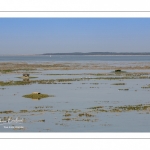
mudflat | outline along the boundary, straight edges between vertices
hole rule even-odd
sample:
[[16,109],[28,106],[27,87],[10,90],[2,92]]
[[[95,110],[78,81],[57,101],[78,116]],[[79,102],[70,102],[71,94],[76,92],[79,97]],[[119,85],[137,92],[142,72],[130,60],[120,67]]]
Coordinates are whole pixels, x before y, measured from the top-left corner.
[[13,71],[24,70],[34,70],[38,69],[51,70],[88,70],[86,69],[95,70],[115,70],[119,68],[119,69],[126,70],[141,70],[150,69],[150,62],[118,62],[108,63],[104,62],[98,63],[86,63],[68,62],[56,63],[51,62],[41,63],[29,64],[25,62],[20,62],[22,63],[16,62],[1,62],[0,65],[0,71],[4,73],[4,72],[9,73]]
[[[5,63],[0,63],[0,132],[80,132],[150,132],[149,126],[150,122],[149,120],[150,108],[149,94],[150,90],[150,62],[119,62],[83,63],[64,62],[60,63],[51,62],[30,64],[22,62],[7,62]],[[24,72],[30,74],[28,79],[21,78]],[[43,93],[34,95],[31,94],[36,92]]]

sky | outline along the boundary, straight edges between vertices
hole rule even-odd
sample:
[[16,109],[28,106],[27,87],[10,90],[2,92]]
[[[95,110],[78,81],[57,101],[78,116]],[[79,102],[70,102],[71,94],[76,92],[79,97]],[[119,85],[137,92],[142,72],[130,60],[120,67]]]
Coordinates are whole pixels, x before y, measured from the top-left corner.
[[150,18],[0,18],[0,55],[7,54],[32,54],[55,53],[78,52],[150,52]]

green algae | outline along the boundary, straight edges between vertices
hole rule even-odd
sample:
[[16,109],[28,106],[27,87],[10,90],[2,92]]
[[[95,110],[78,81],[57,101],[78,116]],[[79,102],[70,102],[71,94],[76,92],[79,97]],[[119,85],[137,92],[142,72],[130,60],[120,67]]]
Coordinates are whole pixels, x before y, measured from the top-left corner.
[[[77,81],[81,81],[85,80],[84,81],[93,79],[98,80],[116,80],[120,79],[118,80],[125,79],[150,79],[150,77],[134,77],[128,76],[130,77],[126,77],[122,76],[124,77],[105,77],[89,78],[79,78],[59,79],[42,80],[30,80],[16,81],[10,80],[12,81],[0,81],[0,86],[9,86],[24,85],[37,84],[35,83],[40,84],[72,84],[71,82]],[[125,85],[125,83],[113,83],[115,84],[111,84],[114,85]],[[96,83],[90,83],[93,84],[98,85],[98,83],[94,82]]]
[[44,118],[43,120],[38,120],[38,122],[45,122]]
[[32,83],[36,83],[36,81],[9,81],[3,82],[5,81],[0,81],[0,86],[6,86],[19,85],[28,85]]
[[140,87],[143,88],[150,88],[150,86],[142,86],[144,87]]
[[80,117],[84,116],[89,117],[93,117],[94,115],[87,113],[79,113],[78,116]]
[[50,97],[54,97],[54,95],[40,94],[26,94],[28,95],[24,95],[23,97],[28,98],[39,100],[40,99]]
[[120,90],[128,91],[130,89],[117,89]]
[[15,71],[16,70],[12,70],[8,69],[9,70],[2,70],[2,73],[7,73]]
[[22,71],[20,70],[26,71],[37,70],[35,69],[23,68],[25,69],[2,69],[0,70],[3,74],[12,73],[16,71]]
[[70,116],[72,115],[68,113],[67,113],[63,116],[67,116],[65,117]]
[[91,84],[98,85],[100,83],[89,83]]
[[84,75],[82,74],[45,74],[48,75]]
[[25,113],[29,111],[28,110],[20,110],[21,113]]
[[11,110],[8,110],[4,111],[0,111],[0,113],[11,114],[9,113],[13,113],[15,112]]
[[122,111],[141,111],[148,110],[150,108],[150,104],[145,105],[147,104],[143,105],[145,104],[140,104],[138,105],[134,105],[122,106],[116,107],[113,109],[111,110],[113,111],[117,111],[115,110]]
[[26,77],[22,77],[24,76],[20,77],[15,77],[18,78],[24,79],[29,78],[27,79],[34,78],[39,78],[37,77],[32,76]]
[[115,84],[111,84],[114,85],[125,85],[125,83],[113,83]]
[[99,109],[100,107],[100,109],[104,107],[102,106],[94,106],[96,107],[91,107],[87,109]]
[[67,120],[67,121],[72,119],[70,118],[64,118],[61,120]]
[[89,108],[87,109],[93,109],[90,111],[94,112],[98,112],[96,113],[101,112],[122,112],[137,111],[149,111],[150,109],[150,104],[140,104],[136,105],[128,105],[115,107],[111,106],[108,107],[110,108],[105,109],[101,109],[104,107],[100,106],[97,106]]

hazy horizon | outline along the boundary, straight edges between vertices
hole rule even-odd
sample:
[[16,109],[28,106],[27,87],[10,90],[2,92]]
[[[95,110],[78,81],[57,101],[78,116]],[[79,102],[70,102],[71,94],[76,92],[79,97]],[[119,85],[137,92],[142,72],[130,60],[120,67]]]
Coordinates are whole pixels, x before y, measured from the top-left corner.
[[149,39],[150,35],[150,31],[149,27],[150,23],[150,18],[0,18],[0,55],[28,55],[32,54],[55,53],[69,53],[80,52],[84,53],[91,52],[137,52],[143,53],[144,52],[150,52],[150,44]]

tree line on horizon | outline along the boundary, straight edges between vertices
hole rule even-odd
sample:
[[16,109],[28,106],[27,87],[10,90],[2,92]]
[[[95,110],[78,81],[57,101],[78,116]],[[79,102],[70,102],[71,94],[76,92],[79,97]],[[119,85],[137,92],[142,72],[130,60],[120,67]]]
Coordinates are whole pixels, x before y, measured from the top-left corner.
[[45,53],[41,55],[150,55],[150,52],[84,52],[86,53],[80,52],[74,52],[70,53]]

